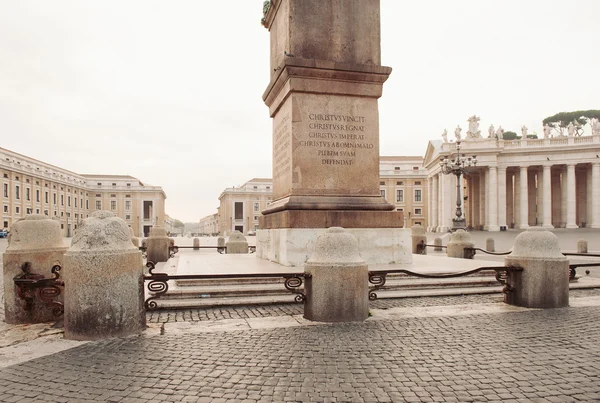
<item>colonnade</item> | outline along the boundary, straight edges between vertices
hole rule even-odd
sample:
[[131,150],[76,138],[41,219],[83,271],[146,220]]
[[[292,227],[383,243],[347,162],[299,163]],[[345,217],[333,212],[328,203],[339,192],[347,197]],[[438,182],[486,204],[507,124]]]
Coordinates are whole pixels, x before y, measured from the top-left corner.
[[[509,166],[492,165],[479,167],[473,172],[467,175],[460,185],[463,208],[468,228],[492,231],[497,231],[507,228],[525,229],[531,226],[540,226],[544,228],[574,228],[583,227],[600,228],[600,162],[575,164],[577,163]],[[428,230],[444,233],[451,228],[456,209],[456,175],[444,175],[438,172],[428,178],[429,192],[429,208],[430,216]]]

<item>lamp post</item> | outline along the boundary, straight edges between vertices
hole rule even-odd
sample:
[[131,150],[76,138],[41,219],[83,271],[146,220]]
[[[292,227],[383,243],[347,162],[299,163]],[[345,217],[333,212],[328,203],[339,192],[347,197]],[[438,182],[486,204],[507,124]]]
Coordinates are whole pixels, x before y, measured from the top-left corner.
[[465,175],[472,172],[477,163],[476,156],[468,157],[461,155],[461,141],[456,141],[456,146],[457,154],[455,159],[448,160],[448,157],[444,157],[440,162],[441,172],[446,175],[452,174],[456,176],[457,184],[456,193],[457,193],[455,218],[453,218],[453,222],[452,231],[455,231],[459,229],[466,229],[466,220],[462,211],[462,203],[460,183],[460,179],[461,175]]

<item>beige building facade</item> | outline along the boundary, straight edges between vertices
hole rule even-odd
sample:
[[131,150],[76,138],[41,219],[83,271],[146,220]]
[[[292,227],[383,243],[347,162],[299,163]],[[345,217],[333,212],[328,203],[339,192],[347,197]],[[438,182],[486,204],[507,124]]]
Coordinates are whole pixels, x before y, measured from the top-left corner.
[[134,232],[135,236],[146,236],[154,225],[165,226],[165,203],[166,195],[161,187],[146,185],[137,178],[126,175],[92,175],[78,174],[8,150],[0,147],[0,181],[2,189],[1,200],[2,208],[0,225],[8,230],[19,219],[31,214],[39,214],[46,215],[60,222],[63,236],[72,236],[82,220],[97,210],[107,210],[124,219]]
[[264,178],[254,178],[239,187],[228,188],[223,191],[219,197],[220,205],[218,211],[218,233],[226,236],[236,230],[241,232],[245,235],[252,234],[258,229],[259,218],[262,212],[272,200],[272,180]]
[[[496,231],[512,228],[524,229],[535,226],[546,228],[578,228],[583,227],[600,228],[600,135],[578,136],[566,136],[540,139],[502,140],[493,138],[464,140],[461,144],[461,152],[468,156],[477,155],[478,165],[460,184],[468,228]],[[451,228],[456,205],[456,177],[452,175],[442,175],[439,162],[445,157],[454,158],[456,154],[456,142],[430,141],[424,161],[431,196],[430,200],[431,220],[428,228],[433,231],[445,232]]]
[[199,223],[199,234],[208,236],[211,235],[219,234],[219,215],[220,214],[216,213],[202,218]]

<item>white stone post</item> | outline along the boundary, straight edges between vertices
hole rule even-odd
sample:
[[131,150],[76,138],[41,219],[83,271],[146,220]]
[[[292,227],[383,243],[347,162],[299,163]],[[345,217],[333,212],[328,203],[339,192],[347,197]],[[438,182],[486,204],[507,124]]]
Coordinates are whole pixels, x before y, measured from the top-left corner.
[[543,220],[542,227],[547,229],[554,228],[552,224],[552,204],[551,173],[551,165],[543,165],[543,198],[542,196],[543,203]]
[[446,252],[448,257],[455,258],[472,258],[468,256],[465,256],[464,249],[466,247],[474,248],[474,244],[471,240],[470,234],[463,230],[459,229],[450,235],[450,240],[447,245]]
[[[15,277],[22,277],[26,273],[22,270],[24,264],[28,263],[29,275],[44,278],[52,278],[51,268],[56,264],[63,265],[65,252],[67,248],[63,246],[60,225],[57,221],[50,219],[44,215],[30,215],[16,222],[12,225],[7,247],[2,257],[3,265],[4,300],[4,311],[6,323],[13,324],[40,323],[55,320],[60,316],[60,305],[48,304],[40,299],[36,289],[31,291],[28,296],[32,298],[31,303],[26,305],[26,301],[19,297],[14,281]],[[55,301],[60,303],[63,299],[61,294]]]
[[249,252],[248,247],[248,243],[246,239],[242,233],[236,230],[232,232],[229,236],[225,246],[226,246],[226,254],[248,254]]
[[193,249],[195,250],[199,250],[200,248],[199,249],[200,245],[200,241],[199,238],[194,238],[193,241]]
[[575,168],[575,164],[567,164],[567,188],[566,193],[567,215],[566,228],[578,228],[578,225],[576,223],[576,187]]
[[507,227],[507,179],[506,174],[507,170],[506,167],[499,167],[498,170],[498,179],[497,177],[498,185],[498,225],[500,228]]
[[412,244],[412,253],[415,254],[419,253],[425,255],[427,251],[426,247],[420,247],[419,244],[427,244],[427,238],[425,234],[425,230],[422,226],[418,225],[411,226]]
[[532,228],[516,236],[514,243],[512,253],[504,259],[507,266],[515,265],[523,267],[523,272],[513,272],[509,284],[513,287],[512,291],[505,295],[505,302],[512,305],[533,308],[559,308],[568,306],[569,300],[569,263],[566,257],[561,253],[558,238],[552,233],[541,228]]
[[520,176],[519,181],[520,187],[519,192],[520,198],[519,211],[520,215],[519,226],[520,229],[525,229],[529,228],[528,219],[529,219],[528,186],[528,166],[520,166]]
[[163,227],[153,227],[150,232],[149,236],[147,239],[147,260],[155,263],[162,262],[166,262],[169,258],[170,254],[169,249],[171,243],[171,239],[167,235],[166,229]]
[[489,175],[488,173],[489,181],[488,206],[489,216],[488,225],[488,231],[493,232],[499,231],[500,228],[498,224],[498,207],[499,203],[498,196],[498,172],[496,166],[489,166]]
[[141,252],[132,244],[127,225],[124,220],[107,211],[97,211],[84,220],[73,238],[72,245],[65,254],[64,276],[65,288],[64,333],[66,339],[85,340],[95,340],[110,337],[118,337],[141,333],[145,329],[146,319],[144,308],[143,265]]
[[340,227],[332,227],[316,239],[315,251],[305,265],[305,272],[308,276],[305,283],[306,299],[304,307],[304,318],[312,321],[329,322],[342,322],[363,321],[368,318],[369,301],[368,278],[368,266],[359,254],[357,239]]
[[600,163],[592,163],[592,183],[591,192],[587,192],[592,198],[592,222],[590,226],[592,228],[600,228]]

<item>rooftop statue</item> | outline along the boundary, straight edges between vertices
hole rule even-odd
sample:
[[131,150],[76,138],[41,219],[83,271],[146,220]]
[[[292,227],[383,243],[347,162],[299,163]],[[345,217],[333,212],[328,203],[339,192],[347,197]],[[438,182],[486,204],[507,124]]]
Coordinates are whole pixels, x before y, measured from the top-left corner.
[[442,136],[444,143],[447,143],[448,141],[447,136],[448,132],[447,134],[447,129],[443,129],[445,130],[443,131]]
[[460,126],[457,126],[454,132],[456,140],[459,141],[461,140],[461,134],[462,128],[461,130]]

